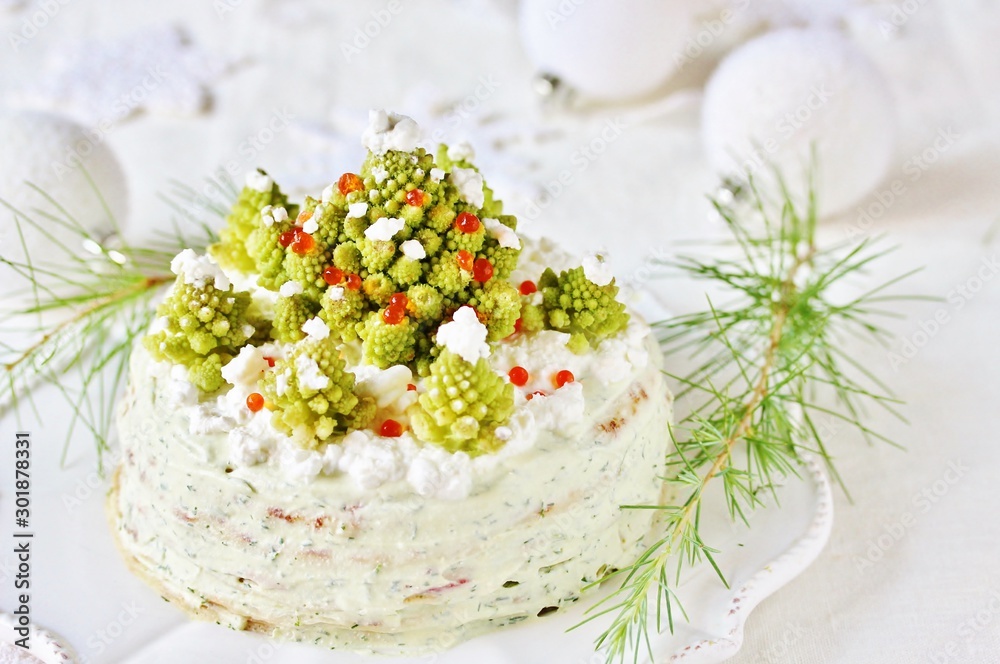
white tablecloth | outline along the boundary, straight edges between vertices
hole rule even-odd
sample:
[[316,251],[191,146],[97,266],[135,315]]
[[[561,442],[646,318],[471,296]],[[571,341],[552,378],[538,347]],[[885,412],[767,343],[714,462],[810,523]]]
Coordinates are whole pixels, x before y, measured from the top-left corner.
[[[1000,223],[1000,52],[1000,2],[965,0],[939,7],[923,3],[900,30],[886,37],[869,14],[858,14],[850,29],[889,77],[900,108],[901,139],[892,178],[902,178],[906,162],[929,147],[940,131],[950,129],[959,135],[866,232],[884,233],[899,251],[877,266],[870,282],[924,265],[900,290],[940,296],[939,302],[916,301],[902,307],[906,317],[885,321],[895,337],[886,349],[857,348],[857,356],[892,385],[904,401],[908,425],[874,410],[867,423],[905,445],[903,451],[881,444],[870,447],[845,432],[832,445],[854,502],[839,494],[833,539],[815,565],[753,613],[738,664],[773,662],[891,663],[1000,661],[1000,520],[996,495],[1000,464],[997,405],[1000,401],[1000,232],[993,241],[989,231]],[[675,251],[681,238],[717,235],[703,196],[715,185],[699,148],[697,95],[681,95],[668,113],[644,122],[629,108],[612,108],[562,122],[562,134],[497,150],[486,139],[530,136],[539,116],[530,86],[533,68],[521,51],[511,13],[485,1],[409,3],[358,53],[346,58],[342,47],[384,2],[354,3],[350,10],[319,1],[136,2],[61,3],[39,34],[16,50],[0,47],[0,82],[8,91],[26,83],[59,45],[73,38],[109,38],[148,26],[175,24],[187,29],[198,47],[229,62],[229,70],[207,84],[214,100],[211,113],[179,118],[150,113],[119,124],[106,138],[127,167],[134,232],[161,224],[166,210],[156,197],[173,178],[193,184],[234,158],[242,171],[260,165],[277,175],[312,185],[355,166],[362,153],[355,141],[342,142],[329,128],[332,116],[363,122],[365,108],[385,106],[427,117],[436,98],[460,100],[466,108],[441,125],[480,144],[487,174],[521,211],[534,191],[525,181],[543,185],[567,170],[571,178],[526,228],[559,239],[572,249],[601,246],[609,249],[619,274],[644,283],[649,259]],[[102,486],[93,474],[93,456],[86,436],[80,433],[71,445],[67,469],[58,469],[60,422],[38,422],[24,423],[36,432],[36,540],[34,619],[64,634],[93,662],[114,662],[180,619],[169,606],[150,603],[122,607],[103,600],[95,574],[116,558],[100,509]],[[690,283],[648,281],[677,312],[702,306],[703,293]],[[572,155],[618,116],[624,127],[602,154],[582,168]],[[248,157],[240,145],[285,109],[294,123]],[[839,239],[859,220],[853,213],[824,225],[824,237]],[[19,29],[35,5],[0,15],[1,33]],[[499,124],[480,123],[485,110],[503,115]],[[16,424],[8,417],[0,429],[7,442]],[[4,533],[10,508],[9,493],[3,494]],[[10,608],[6,570],[2,608]],[[147,591],[135,580],[137,598]]]

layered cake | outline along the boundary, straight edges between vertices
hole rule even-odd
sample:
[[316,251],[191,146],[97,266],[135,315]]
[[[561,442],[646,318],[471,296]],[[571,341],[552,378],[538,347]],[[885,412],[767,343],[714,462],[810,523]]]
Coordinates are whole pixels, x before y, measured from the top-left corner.
[[662,503],[672,404],[650,327],[624,304],[612,274],[599,254],[575,259],[548,242],[523,238],[474,165],[467,145],[425,151],[412,119],[374,111],[362,140],[370,152],[358,173],[346,173],[316,197],[294,206],[265,172],[252,173],[208,254],[185,250],[171,264],[177,276],[141,345],[132,354],[130,380],[117,418],[123,457],[108,500],[112,525],[125,560],[162,596],[198,618],[329,648],[411,655],[446,648],[477,633],[550,613],[580,599],[585,587],[635,560],[657,537],[656,510],[631,510],[620,506]]

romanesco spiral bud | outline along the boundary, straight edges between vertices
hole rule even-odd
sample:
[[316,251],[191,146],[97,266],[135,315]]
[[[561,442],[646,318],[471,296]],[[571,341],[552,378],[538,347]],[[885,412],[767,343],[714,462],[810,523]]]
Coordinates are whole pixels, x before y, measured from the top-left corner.
[[274,306],[274,317],[272,331],[272,337],[277,340],[288,343],[292,343],[303,339],[305,334],[302,330],[303,323],[316,316],[320,309],[320,305],[314,300],[303,294],[296,294],[289,297],[279,297]]
[[513,386],[493,371],[486,360],[480,358],[474,365],[446,349],[430,365],[425,385],[427,389],[409,411],[412,429],[421,439],[436,443],[452,451],[461,450],[473,455],[494,451],[503,445],[494,435],[495,428],[509,417],[514,407]]
[[[225,225],[219,232],[220,241],[209,248],[209,252],[221,265],[243,271],[251,271],[255,269],[255,261],[247,252],[246,241],[253,230],[260,226],[260,211],[266,206],[286,206],[287,200],[276,184],[272,183],[265,192],[246,185],[241,191],[233,207],[226,218]],[[270,182],[263,170],[258,170],[258,175],[266,182]]]
[[[581,335],[593,346],[624,329],[628,323],[629,317],[623,304],[617,301],[618,288],[613,281],[603,287],[587,279],[583,267],[578,267],[563,272],[557,277],[551,269],[547,269],[540,279],[538,284],[543,296],[543,305],[546,310],[548,323],[554,329],[576,335]],[[574,345],[579,348],[578,342]]]
[[401,322],[393,324],[387,323],[383,320],[382,312],[371,312],[367,317],[359,332],[363,342],[362,351],[364,361],[384,369],[396,364],[408,364],[415,356],[417,327],[408,316],[404,316]]
[[[142,342],[154,358],[188,366],[191,381],[205,391],[213,391],[221,386],[221,372],[216,380],[212,373],[217,368],[220,372],[222,366],[256,331],[246,315],[250,300],[248,293],[219,290],[211,281],[200,285],[185,282],[185,275],[180,273],[168,296],[157,308],[161,329],[146,336]],[[219,355],[219,357],[206,361],[207,356]]]
[[367,426],[374,415],[375,405],[370,397],[360,398],[354,393],[354,375],[348,371],[337,347],[337,341],[331,336],[322,340],[310,339],[297,344],[285,359],[278,359],[273,371],[267,372],[261,382],[262,393],[275,410],[271,422],[278,430],[290,435],[306,446],[314,446],[336,434]]

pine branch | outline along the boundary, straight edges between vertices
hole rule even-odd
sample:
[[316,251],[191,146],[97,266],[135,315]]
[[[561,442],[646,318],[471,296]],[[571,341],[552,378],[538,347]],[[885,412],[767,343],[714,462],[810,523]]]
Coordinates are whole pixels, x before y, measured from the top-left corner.
[[[0,266],[28,284],[25,290],[9,298],[17,303],[4,313],[8,321],[0,345],[0,413],[19,411],[24,402],[36,411],[33,391],[42,385],[52,385],[69,403],[72,413],[63,451],[63,459],[78,425],[95,437],[99,468],[103,470],[102,453],[107,451],[116,394],[121,385],[131,348],[148,326],[153,315],[152,300],[161,287],[174,280],[169,261],[185,247],[203,248],[215,238],[210,232],[192,235],[181,233],[177,217],[172,220],[174,232],[163,234],[148,246],[134,246],[120,237],[117,223],[104,206],[110,235],[99,237],[41,189],[34,188],[48,204],[44,209],[18,210],[0,199],[0,208],[12,213],[24,258],[17,260],[0,255]],[[221,208],[221,204],[192,199],[171,201],[172,208],[189,219]],[[45,259],[31,255],[29,237],[46,246]],[[210,227],[203,221],[197,225],[201,231]]]
[[[800,454],[807,450],[821,456],[842,485],[816,415],[853,428],[868,438],[886,440],[861,422],[866,404],[877,404],[895,415],[894,400],[879,380],[837,346],[845,331],[853,328],[879,339],[879,328],[870,322],[870,304],[898,300],[883,293],[898,278],[840,304],[831,303],[830,288],[859,273],[888,252],[872,250],[870,241],[822,250],[815,242],[815,202],[800,216],[787,193],[777,221],[770,219],[770,208],[751,182],[749,206],[733,208],[714,203],[731,231],[740,260],[680,258],[669,264],[696,280],[705,280],[729,290],[733,299],[719,309],[710,300],[708,310],[655,324],[668,357],[683,352],[702,358],[691,373],[679,379],[682,388],[677,396],[703,395],[684,419],[670,430],[676,450],[668,460],[669,480],[683,492],[681,504],[622,506],[629,509],[650,509],[660,511],[662,536],[630,566],[611,575],[618,579],[617,591],[592,607],[585,622],[613,613],[613,621],[597,640],[597,648],[606,648],[607,662],[624,661],[629,654],[636,663],[644,650],[652,658],[650,629],[672,628],[676,609],[684,613],[674,589],[686,567],[705,561],[713,567],[723,583],[727,583],[713,556],[718,553],[701,538],[700,527],[704,495],[719,484],[731,519],[745,521],[749,512],[763,506],[762,491],[772,495],[781,479],[798,472]],[[761,233],[752,235],[746,214],[751,211],[764,217]],[[836,403],[817,403],[817,392],[825,389]],[[734,460],[737,449],[745,452],[745,466],[737,467]],[[649,614],[654,593],[655,613]]]

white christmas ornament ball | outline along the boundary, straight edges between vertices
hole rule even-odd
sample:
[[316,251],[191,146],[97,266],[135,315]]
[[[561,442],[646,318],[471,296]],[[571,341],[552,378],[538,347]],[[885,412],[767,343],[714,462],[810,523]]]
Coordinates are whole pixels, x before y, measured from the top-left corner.
[[808,169],[815,155],[818,212],[822,217],[839,213],[860,202],[886,176],[896,143],[895,110],[884,80],[867,58],[838,32],[822,29],[785,29],[759,37],[730,54],[721,63],[705,88],[702,112],[702,140],[710,165],[721,174],[742,178],[752,174],[766,189],[773,167],[779,168],[795,198],[804,202]]
[[665,83],[684,61],[683,51],[694,31],[701,13],[698,3],[675,0],[631,0],[625,3],[609,2],[587,2],[580,0],[533,0],[520,3],[520,33],[527,53],[541,71],[555,75],[578,91],[595,98],[614,100],[640,96],[648,93]]
[[[63,241],[70,249],[83,248],[79,236],[33,212],[37,208],[62,219],[63,214],[41,194],[27,184],[32,183],[57,203],[82,226],[100,236],[112,228],[105,205],[120,226],[124,224],[127,213],[127,190],[123,171],[116,157],[100,135],[94,134],[71,120],[50,113],[0,109],[0,199],[43,225],[50,234]],[[15,213],[0,203],[0,255],[19,262],[25,257],[15,223]],[[35,261],[40,257],[54,258],[50,240],[21,221],[26,243]]]

